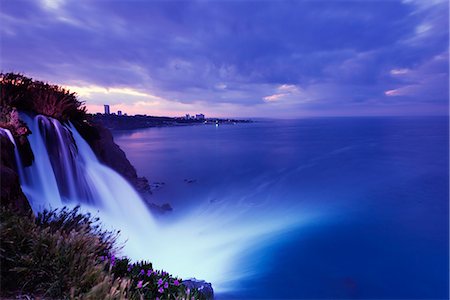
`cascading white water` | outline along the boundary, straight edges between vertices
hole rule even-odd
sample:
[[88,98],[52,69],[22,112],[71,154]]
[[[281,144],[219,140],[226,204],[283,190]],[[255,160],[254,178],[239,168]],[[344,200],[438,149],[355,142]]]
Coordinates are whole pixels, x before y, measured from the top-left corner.
[[222,206],[202,206],[171,222],[164,220],[155,220],[140,197],[127,181],[114,171],[99,162],[90,147],[71,124],[63,125],[57,120],[42,116],[30,117],[22,114],[22,119],[28,124],[32,133],[28,138],[35,157],[34,163],[29,167],[18,166],[22,188],[35,212],[48,208],[80,205],[83,210],[99,216],[103,224],[109,229],[113,228],[121,231],[120,238],[124,244],[123,253],[135,260],[143,259],[152,261],[155,267],[166,270],[182,278],[192,277],[201,278],[212,282],[216,291],[223,291],[233,285],[236,280],[250,275],[254,270],[254,264],[260,263],[255,259],[244,255],[253,247],[263,247],[285,230],[306,221],[306,218],[299,219],[297,214],[290,214],[284,210],[277,213],[277,207],[270,207],[255,214],[251,208],[244,209],[227,206],[226,198]]
[[[24,169],[24,175],[21,179],[21,185],[35,212],[50,208],[59,208],[63,206],[73,206],[81,204],[83,209],[101,216],[103,220],[112,220],[106,224],[121,230],[130,227],[135,227],[142,224],[142,220],[146,220],[146,226],[154,226],[151,215],[135,190],[117,173],[100,163],[89,146],[71,124],[64,126],[57,120],[39,115],[33,118],[23,115],[22,116],[32,133],[29,137],[30,144],[36,159],[32,166]],[[133,231],[125,232],[133,245],[135,240]]]

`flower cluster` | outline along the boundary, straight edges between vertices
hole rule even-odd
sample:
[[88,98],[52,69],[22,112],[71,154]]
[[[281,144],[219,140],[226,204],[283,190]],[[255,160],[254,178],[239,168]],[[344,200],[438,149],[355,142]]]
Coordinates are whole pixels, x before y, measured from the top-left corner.
[[197,290],[191,290],[187,288],[182,284],[182,280],[178,277],[174,277],[164,270],[155,270],[152,265],[153,264],[144,261],[132,263],[128,258],[119,258],[109,253],[101,258],[106,264],[105,268],[112,272],[116,278],[131,278],[131,288],[138,298],[151,299],[201,299],[201,297]]

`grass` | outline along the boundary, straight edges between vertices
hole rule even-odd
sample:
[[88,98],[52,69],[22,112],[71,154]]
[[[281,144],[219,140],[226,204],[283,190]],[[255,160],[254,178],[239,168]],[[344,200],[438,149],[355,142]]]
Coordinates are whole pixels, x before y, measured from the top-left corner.
[[114,254],[117,250],[116,243],[117,233],[102,230],[99,220],[88,215],[80,213],[78,208],[71,210],[65,208],[60,210],[45,211],[37,216],[18,213],[5,207],[0,209],[0,236],[1,290],[2,296],[10,297],[25,295],[55,299],[203,299],[197,290],[189,290],[182,284],[182,280],[162,271],[154,270],[151,263],[142,261],[133,263],[126,257],[116,258]]

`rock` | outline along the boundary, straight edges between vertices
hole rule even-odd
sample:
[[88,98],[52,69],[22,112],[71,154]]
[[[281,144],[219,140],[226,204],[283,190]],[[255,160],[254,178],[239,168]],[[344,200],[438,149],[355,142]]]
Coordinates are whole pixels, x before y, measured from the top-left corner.
[[150,184],[150,188],[152,192],[155,191],[156,191],[162,188],[165,184],[164,182],[154,182]]
[[7,136],[0,134],[0,145],[1,149],[0,164],[1,166],[5,166],[11,168],[15,168],[14,146],[11,142]]
[[25,195],[24,195],[20,185],[19,177],[17,172],[14,153],[14,146],[8,138],[4,136],[0,136],[1,142],[1,151],[0,176],[1,180],[0,199],[1,206],[9,206],[21,212],[26,213],[31,212],[31,208]]
[[99,161],[113,169],[121,175],[141,193],[150,193],[150,186],[147,179],[144,177],[138,177],[136,171],[127,158],[123,150],[118,145],[114,143],[113,137],[110,131],[106,128],[99,124],[92,124],[85,122],[76,124],[77,129],[83,137],[89,144],[99,160]]
[[28,212],[32,210],[21,188],[18,174],[12,169],[2,165],[0,166],[1,186],[1,193],[0,200],[2,206],[8,206],[16,209],[21,212]]
[[91,142],[91,146],[94,151],[101,162],[106,164],[123,176],[129,181],[137,188],[141,189],[146,187],[148,184],[147,180],[143,178],[139,180],[135,169],[130,163],[122,149],[116,144],[114,142],[112,135],[109,130],[99,125],[95,126],[99,134],[99,138]]
[[171,212],[173,209],[170,204],[166,203],[162,205],[158,205],[154,203],[152,203],[148,201],[146,201],[151,211],[159,214],[163,214],[169,212]]
[[31,146],[27,137],[23,135],[20,135],[16,140],[16,144],[17,144],[23,166],[26,167],[31,166],[34,160],[34,155]]
[[211,283],[207,283],[206,281],[202,280],[198,280],[194,278],[190,278],[192,279],[183,280],[182,283],[185,287],[191,289],[195,288],[207,299],[214,299],[214,294],[213,289]]

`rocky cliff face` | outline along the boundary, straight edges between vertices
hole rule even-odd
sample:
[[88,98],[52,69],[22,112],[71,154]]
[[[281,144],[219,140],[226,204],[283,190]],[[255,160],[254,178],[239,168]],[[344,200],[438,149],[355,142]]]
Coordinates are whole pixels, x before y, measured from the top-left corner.
[[94,129],[97,131],[96,137],[88,139],[89,144],[100,161],[116,171],[124,177],[140,192],[150,192],[150,188],[147,179],[144,177],[138,177],[135,169],[131,164],[124,153],[117,144],[115,144],[111,133],[109,130],[98,124],[93,124]]
[[1,154],[0,167],[0,178],[1,182],[0,199],[2,206],[10,206],[22,212],[30,212],[31,208],[25,195],[24,195],[20,185],[19,176],[17,172],[14,151],[14,146],[6,136],[0,135]]
[[[27,112],[31,114],[40,114],[57,119],[62,122],[71,121],[91,146],[100,161],[115,170],[131,183],[153,209],[165,210],[150,203],[149,197],[151,193],[149,184],[146,178],[137,176],[136,170],[130,163],[121,149],[114,142],[110,131],[100,124],[95,123],[86,113],[86,109],[81,101],[77,99],[76,95],[61,87],[28,78],[20,74],[10,73],[0,73],[0,127],[10,130],[13,135],[18,146],[23,166],[28,166],[32,164],[34,158],[27,137],[30,132],[25,123],[21,121],[18,111]],[[17,206],[25,208],[26,199],[21,190],[14,157],[14,147],[7,137],[2,137],[1,144],[1,205],[14,202],[14,197],[18,197]],[[164,206],[167,210],[171,206]]]
[[194,278],[190,278],[192,279],[185,280],[184,279],[182,284],[186,287],[190,289],[197,289],[200,294],[205,299],[214,299],[214,292],[211,283],[206,282],[203,280],[198,280]]
[[172,210],[172,208],[167,204],[159,206],[151,202],[151,189],[147,178],[137,176],[136,170],[128,160],[123,150],[118,145],[114,143],[113,137],[110,131],[102,125],[98,123],[90,123],[84,122],[76,125],[77,129],[80,133],[90,145],[99,160],[104,164],[110,167],[123,176],[129,183],[133,185],[153,211],[164,212]]
[[[116,143],[115,145],[111,132],[100,124],[84,122],[79,122],[76,126],[82,136],[87,140],[100,162],[110,167],[120,174],[137,190],[153,211],[160,212],[171,211],[170,205],[159,206],[151,202],[151,192],[148,180],[144,177],[138,177],[135,169],[131,164],[124,153]],[[31,209],[29,204],[20,186],[19,176],[17,171],[14,152],[14,146],[8,138],[0,135],[1,141],[1,163],[0,167],[1,177],[1,205],[12,206],[21,211],[26,211]],[[28,166],[32,164],[34,157],[26,136],[27,135],[15,135],[16,143],[18,146],[23,165]],[[9,128],[14,132],[15,128]]]

